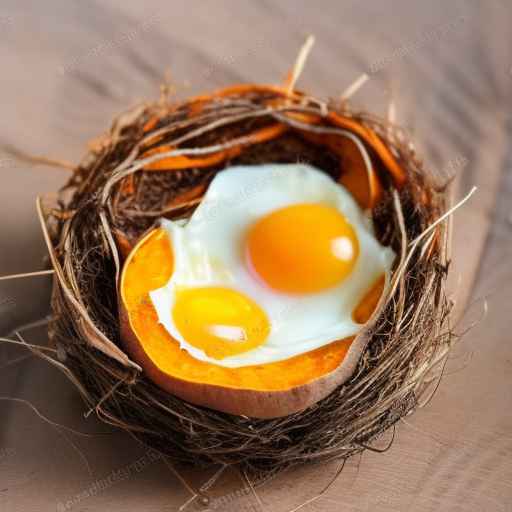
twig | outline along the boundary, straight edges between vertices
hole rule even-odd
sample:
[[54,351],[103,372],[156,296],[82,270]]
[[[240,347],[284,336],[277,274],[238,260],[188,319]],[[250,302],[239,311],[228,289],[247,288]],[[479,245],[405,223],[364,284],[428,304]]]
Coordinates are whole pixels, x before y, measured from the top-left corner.
[[9,360],[4,364],[0,366],[0,370],[2,370],[8,367],[33,357],[33,354],[26,354],[10,360]]
[[314,35],[309,35],[300,50],[296,60],[286,84],[286,88],[288,95],[291,95],[295,87],[296,83],[302,72],[310,52],[314,44],[315,40]]
[[310,504],[319,499],[326,493],[336,480],[343,470],[346,463],[346,458],[344,458],[338,468],[335,474],[325,487],[321,490],[319,494],[309,499],[300,505],[289,511],[290,512],[296,512],[305,506]]
[[262,511],[264,508],[263,504],[258,494],[255,489],[253,484],[249,478],[246,471],[243,471],[243,475],[245,480],[249,486],[252,493],[256,499]]
[[6,338],[10,338],[18,333],[24,332],[35,328],[47,325],[51,320],[52,316],[46,316],[42,318],[34,321],[33,321],[19,325],[12,329],[6,336]]
[[198,496],[204,496],[207,498],[201,490],[195,490],[192,486],[175,468],[173,464],[169,461],[167,457],[164,457],[163,460],[165,464],[181,483],[191,494],[194,498]]
[[[30,344],[24,341],[18,340],[12,340],[14,339],[0,337],[0,342],[5,343],[6,343],[25,346],[25,347],[37,350],[43,350],[55,353],[57,353],[57,350],[50,347],[47,347]],[[17,336],[20,333],[16,333]]]
[[53,421],[39,411],[32,403],[27,400],[20,398],[16,397],[0,396],[0,401],[6,401],[11,402],[20,403],[28,407],[42,420],[46,423],[53,427],[57,429],[62,429],[68,432],[78,436],[85,437],[93,437],[97,435],[101,435],[105,433],[87,433],[79,431]]
[[364,73],[349,86],[345,90],[340,96],[341,103],[345,103],[368,81],[370,77],[367,73]]
[[3,276],[0,277],[0,281],[30,277],[49,275],[53,274],[55,272],[52,268],[51,270],[36,271],[34,272],[15,274]]
[[4,144],[0,146],[7,154],[9,154],[18,160],[35,165],[39,165],[62,168],[70,171],[74,171],[76,169],[76,165],[70,162],[58,159],[54,159],[43,156],[31,155],[20,150],[8,144]]
[[96,341],[95,347],[124,365],[142,371],[139,365],[132,362],[124,352],[123,352],[110,340],[100,331],[91,319],[87,311],[71,292],[67,284],[60,264],[55,253],[53,246],[44,218],[41,198],[39,196],[36,201],[36,209],[43,234],[52,264],[60,284],[61,289],[75,309],[80,313],[82,320],[81,328],[89,335],[87,337],[91,343],[93,339]]
[[0,401],[5,401],[21,403],[27,406],[42,420],[57,430],[58,432],[78,454],[86,466],[89,475],[92,475],[92,471],[89,462],[83,453],[75,444],[75,443],[61,432],[61,429],[74,434],[77,435],[89,437],[91,434],[86,434],[54,422],[45,416],[30,402],[24,399],[13,397],[0,396]]
[[415,246],[433,230],[437,225],[441,223],[449,217],[469,200],[476,191],[478,187],[473,186],[469,193],[465,197],[452,207],[448,210],[434,222],[412,241],[408,244],[411,248]]

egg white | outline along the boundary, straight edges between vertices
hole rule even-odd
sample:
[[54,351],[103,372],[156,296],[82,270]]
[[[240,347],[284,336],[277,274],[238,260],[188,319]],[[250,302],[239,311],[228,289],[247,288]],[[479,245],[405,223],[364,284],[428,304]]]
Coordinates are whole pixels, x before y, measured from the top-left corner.
[[[308,165],[298,164],[267,164],[255,166],[235,166],[220,172],[211,183],[202,202],[187,222],[172,222],[162,218],[161,224],[167,231],[174,252],[174,273],[166,285],[149,293],[159,321],[174,339],[196,359],[217,365],[231,368],[265,364],[287,359],[308,352],[337,340],[357,334],[362,326],[352,321],[352,312],[382,273],[388,278],[395,255],[391,249],[383,246],[375,238],[371,221],[359,207],[349,192],[322,172]],[[359,242],[359,256],[351,273],[338,285],[317,293],[298,296],[277,292],[264,284],[248,269],[243,240],[250,226],[261,217],[277,209],[298,203],[318,203],[333,206],[345,216],[354,229]],[[251,298],[265,311],[270,322],[270,333],[264,344],[247,352],[219,360],[209,357],[201,350],[187,343],[174,324],[172,314],[177,288],[219,286],[233,288]]]

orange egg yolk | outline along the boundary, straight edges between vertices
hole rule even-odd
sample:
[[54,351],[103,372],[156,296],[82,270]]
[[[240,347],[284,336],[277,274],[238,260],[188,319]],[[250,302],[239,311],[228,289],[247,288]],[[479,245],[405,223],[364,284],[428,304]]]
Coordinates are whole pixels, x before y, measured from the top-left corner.
[[221,287],[200,287],[185,289],[177,292],[176,299],[172,313],[175,325],[187,343],[201,350],[209,357],[216,359],[221,359],[248,351],[255,348],[264,343],[270,331],[270,323],[265,313],[256,303],[246,296],[235,290]]
[[354,230],[345,217],[335,207],[314,203],[302,203],[280,208],[263,217],[253,224],[248,232],[246,244],[249,261],[253,269],[268,286],[278,291],[299,294],[318,292],[338,284],[351,273],[359,253],[359,244]]

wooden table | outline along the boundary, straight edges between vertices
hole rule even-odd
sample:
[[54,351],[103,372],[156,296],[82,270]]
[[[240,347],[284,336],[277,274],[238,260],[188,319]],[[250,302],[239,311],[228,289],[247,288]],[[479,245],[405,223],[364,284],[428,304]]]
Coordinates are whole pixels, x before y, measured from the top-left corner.
[[[337,96],[364,71],[371,77],[355,98],[357,104],[384,114],[392,96],[399,122],[411,130],[427,164],[443,173],[456,172],[460,196],[475,184],[480,188],[469,204],[455,214],[455,265],[453,274],[460,316],[457,328],[461,333],[476,322],[451,355],[442,385],[431,404],[400,424],[396,441],[386,454],[367,453],[349,461],[343,473],[321,498],[302,507],[303,511],[512,511],[512,280],[511,154],[512,8],[504,1],[414,1],[358,2],[354,0],[309,2],[186,2],[155,0],[113,2],[3,0],[0,10],[0,50],[2,109],[0,124],[0,227],[1,233],[0,274],[37,270],[45,251],[34,210],[35,195],[56,189],[66,178],[66,171],[17,164],[2,148],[10,143],[36,153],[77,161],[87,142],[105,129],[113,115],[138,100],[155,97],[166,70],[180,97],[237,81],[279,82],[291,65],[307,33],[315,33],[317,41],[300,81],[300,86],[321,96]],[[123,432],[87,436],[75,435],[49,421],[88,433],[111,432],[92,417],[84,418],[84,407],[75,391],[61,373],[17,348],[0,347],[0,510],[20,512],[66,510],[175,511],[192,496],[163,461],[154,461]],[[212,488],[210,510],[288,512],[317,494],[336,471],[336,464],[315,468],[307,467],[284,475],[253,493],[227,476]],[[0,333],[47,315],[49,278],[0,282]],[[44,328],[25,332],[28,341],[44,341]],[[201,485],[210,474],[183,474],[194,485]],[[202,510],[197,499],[184,510]],[[6,401],[7,396],[27,401]]]

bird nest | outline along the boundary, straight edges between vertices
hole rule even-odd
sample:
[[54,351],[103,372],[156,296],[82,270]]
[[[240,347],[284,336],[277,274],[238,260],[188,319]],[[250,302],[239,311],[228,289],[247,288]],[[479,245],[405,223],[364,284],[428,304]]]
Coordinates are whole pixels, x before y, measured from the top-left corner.
[[[309,95],[276,86],[236,86],[182,102],[162,100],[140,106],[118,117],[107,134],[98,139],[54,200],[45,199],[39,205],[54,272],[50,337],[57,348],[58,364],[78,388],[91,411],[104,422],[126,430],[138,440],[177,461],[196,464],[238,465],[253,475],[266,477],[292,465],[346,458],[365,449],[377,450],[375,440],[431,397],[453,339],[449,323],[450,304],[444,292],[448,263],[447,193],[424,168],[402,130],[367,113],[353,111],[346,103],[321,101]],[[336,179],[350,161],[328,141],[331,137],[351,138],[366,155],[383,188],[370,211],[378,240],[398,254],[381,312],[366,328],[368,341],[351,377],[318,403],[298,413],[275,419],[258,419],[224,413],[191,404],[156,386],[122,349],[118,311],[118,282],[124,259],[137,240],[163,217],[170,219],[187,218],[195,210],[214,175],[229,165],[301,162],[311,164]]]

